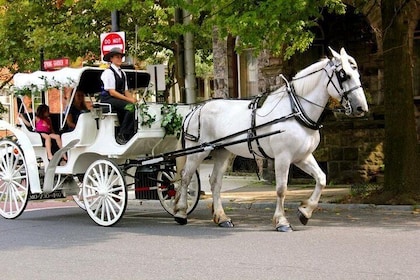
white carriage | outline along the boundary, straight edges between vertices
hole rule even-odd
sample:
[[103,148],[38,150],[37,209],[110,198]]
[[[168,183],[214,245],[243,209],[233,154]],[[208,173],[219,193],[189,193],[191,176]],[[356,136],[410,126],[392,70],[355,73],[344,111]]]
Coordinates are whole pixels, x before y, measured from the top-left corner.
[[[89,216],[100,226],[112,226],[121,219],[126,209],[129,191],[155,191],[164,209],[171,214],[176,190],[173,183],[175,175],[174,159],[153,160],[156,155],[176,150],[177,138],[173,135],[165,135],[165,130],[161,126],[161,109],[163,105],[155,102],[148,103],[148,113],[156,117],[150,127],[141,125],[141,114],[137,114],[137,133],[125,145],[119,145],[115,139],[115,132],[118,125],[118,118],[109,105],[96,102],[92,98],[93,106],[91,110],[81,114],[74,131],[61,133],[63,148],[59,149],[49,162],[40,134],[27,127],[20,118],[16,126],[0,119],[0,129],[8,134],[0,140],[0,213],[4,218],[11,219],[17,218],[24,210],[32,194],[49,194],[59,191],[66,195],[72,195],[77,204],[88,212]],[[39,71],[29,74],[16,74],[14,78],[14,88],[32,90],[39,92],[47,87],[65,88],[74,88],[70,97],[71,102],[77,89],[81,89],[91,97],[101,90],[100,75],[104,69],[89,67],[76,69],[66,68],[52,72],[43,72]],[[130,88],[141,88],[146,92],[149,85],[150,75],[144,71],[125,70]],[[189,188],[189,212],[193,211],[198,202],[200,194],[200,184],[198,172]],[[184,117],[190,110],[190,105],[176,104],[177,112]],[[60,119],[60,127],[64,127],[66,114],[61,114]],[[60,164],[63,153],[67,154],[68,162]],[[148,178],[146,187],[141,178]]]

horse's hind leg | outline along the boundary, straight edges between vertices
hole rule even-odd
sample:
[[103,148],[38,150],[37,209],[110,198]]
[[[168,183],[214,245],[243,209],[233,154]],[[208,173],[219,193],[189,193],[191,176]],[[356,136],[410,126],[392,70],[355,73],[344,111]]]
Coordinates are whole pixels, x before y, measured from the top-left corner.
[[315,188],[309,199],[302,202],[298,209],[299,218],[302,224],[306,225],[308,221],[311,217],[313,212],[317,207],[322,191],[326,185],[326,176],[319,166],[312,154],[304,160],[299,162],[295,163],[295,165],[314,178],[316,182]]
[[213,200],[213,208],[212,206],[213,214],[213,221],[217,224],[222,227],[232,227],[234,226],[231,220],[225,213],[223,207],[220,193],[221,191],[223,174],[224,174],[227,168],[228,164],[228,160],[231,153],[225,149],[221,149],[213,152],[212,156],[214,161],[213,171],[210,177],[210,182]]

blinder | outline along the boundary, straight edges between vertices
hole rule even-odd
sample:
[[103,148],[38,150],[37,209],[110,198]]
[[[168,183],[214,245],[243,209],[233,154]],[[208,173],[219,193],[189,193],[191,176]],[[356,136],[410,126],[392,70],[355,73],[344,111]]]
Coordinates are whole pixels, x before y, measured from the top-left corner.
[[361,85],[352,88],[344,92],[344,88],[343,83],[349,79],[350,79],[350,77],[343,68],[342,68],[338,70],[336,68],[342,64],[336,65],[330,59],[329,64],[332,68],[333,67],[339,86],[341,90],[340,91],[332,80],[333,76],[333,75],[329,76],[329,81],[337,91],[341,97],[340,104],[344,107],[346,115],[350,115],[352,113],[352,109],[348,96],[351,92],[361,87]]
[[[351,91],[346,91],[342,93],[342,94],[340,102],[343,107],[344,107],[345,113],[346,115],[350,115],[352,112],[352,108],[349,100],[347,96],[350,92]],[[344,69],[339,69],[341,70],[335,71],[338,82],[341,89],[342,90],[344,90],[343,83],[351,77],[346,73]]]
[[340,69],[339,71],[336,71],[337,78],[341,89],[343,89],[343,87],[342,83],[349,79],[350,78],[347,74],[344,69]]

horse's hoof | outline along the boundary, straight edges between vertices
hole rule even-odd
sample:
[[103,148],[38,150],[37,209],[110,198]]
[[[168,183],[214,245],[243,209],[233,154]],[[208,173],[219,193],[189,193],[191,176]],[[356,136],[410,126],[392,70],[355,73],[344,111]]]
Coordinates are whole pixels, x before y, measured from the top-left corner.
[[232,221],[228,220],[230,221],[225,221],[218,224],[219,227],[228,228],[232,228],[234,227],[234,223],[233,225]]
[[307,224],[309,220],[298,208],[297,214],[300,221],[303,225],[307,225]]
[[186,225],[187,223],[187,219],[185,218],[176,217],[174,218],[177,223],[181,225]]
[[276,231],[281,232],[293,232],[293,229],[290,224],[288,225],[282,225],[277,227],[276,230]]

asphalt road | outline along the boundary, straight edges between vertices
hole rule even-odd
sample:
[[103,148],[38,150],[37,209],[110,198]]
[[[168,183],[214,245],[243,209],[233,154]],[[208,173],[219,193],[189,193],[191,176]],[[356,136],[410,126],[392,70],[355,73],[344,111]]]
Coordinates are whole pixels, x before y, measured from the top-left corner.
[[[271,225],[272,208],[247,208],[228,204],[225,208],[237,227],[231,229],[222,229],[212,224],[208,201],[201,201],[195,211],[190,215],[188,225],[178,226],[156,201],[146,202],[135,201],[130,203],[122,220],[113,227],[105,228],[96,225],[83,210],[73,207],[74,203],[31,203],[22,216],[14,220],[0,219],[1,252],[0,279],[205,279],[406,279],[418,279],[420,274],[420,213],[404,210],[357,208],[345,210],[332,208],[317,211],[307,226],[300,225],[293,209],[289,209],[287,214],[295,229],[294,233],[277,233]],[[59,207],[41,210],[29,210],[40,206]]]

